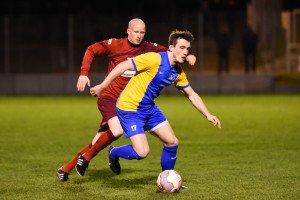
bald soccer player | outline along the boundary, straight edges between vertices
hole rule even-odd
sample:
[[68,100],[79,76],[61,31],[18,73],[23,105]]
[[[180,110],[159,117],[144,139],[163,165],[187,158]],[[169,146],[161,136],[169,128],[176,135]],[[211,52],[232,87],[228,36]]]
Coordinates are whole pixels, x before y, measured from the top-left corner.
[[[116,112],[116,105],[117,99],[135,72],[132,70],[127,70],[120,76],[115,79],[98,97],[97,105],[102,117],[98,131],[91,143],[85,146],[67,163],[62,166],[57,170],[57,174],[60,181],[67,181],[70,171],[76,168],[77,173],[81,176],[83,176],[88,166],[91,159],[99,152],[121,136],[124,133]],[[146,27],[144,21],[138,18],[135,18],[129,21],[127,31],[128,37],[119,39],[113,38],[95,43],[88,47],[83,57],[81,69],[77,84],[77,88],[79,92],[83,92],[86,86],[90,86],[90,81],[88,77],[92,62],[95,56],[107,56],[108,60],[107,75],[114,69],[116,65],[128,59],[147,52],[157,52],[166,51],[168,47],[149,42],[143,40],[146,32]],[[191,55],[188,55],[186,60],[190,65],[194,65],[196,60],[195,56]]]

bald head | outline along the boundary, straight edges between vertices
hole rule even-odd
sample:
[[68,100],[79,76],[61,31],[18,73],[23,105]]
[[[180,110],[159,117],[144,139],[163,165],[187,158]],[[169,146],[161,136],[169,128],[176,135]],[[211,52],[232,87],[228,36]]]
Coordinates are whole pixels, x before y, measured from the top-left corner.
[[127,32],[128,34],[128,39],[131,43],[135,45],[139,45],[143,40],[145,35],[145,28],[146,30],[145,24],[142,19],[137,18],[133,18],[135,19],[130,20],[128,24]]
[[145,27],[145,23],[143,22],[144,21],[138,18],[133,18],[133,19],[129,21],[128,26],[128,28],[134,28],[136,26],[141,26]]

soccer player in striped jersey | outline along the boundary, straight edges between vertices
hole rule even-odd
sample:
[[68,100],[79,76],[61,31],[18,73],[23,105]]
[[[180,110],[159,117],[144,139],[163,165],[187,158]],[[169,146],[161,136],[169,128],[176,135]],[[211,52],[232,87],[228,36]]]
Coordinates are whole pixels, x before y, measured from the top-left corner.
[[201,98],[192,88],[189,83],[185,73],[179,65],[185,62],[194,37],[189,31],[182,31],[174,30],[169,37],[169,47],[167,52],[158,52],[160,53],[151,52],[140,55],[119,64],[114,69],[105,79],[102,83],[90,89],[91,95],[101,95],[104,89],[117,77],[127,70],[133,70],[136,72],[123,91],[117,102],[117,114],[123,128],[125,138],[130,138],[132,144],[128,144],[120,147],[109,147],[109,162],[111,170],[116,174],[120,174],[121,170],[119,158],[130,159],[135,159],[139,160],[145,158],[149,152],[149,147],[145,131],[149,131],[159,138],[163,143],[163,149],[161,159],[161,163],[162,171],[170,169],[174,169],[177,157],[178,140],[175,135],[169,123],[164,115],[154,103],[154,99],[158,97],[163,88],[173,83],[190,101],[195,108],[206,117],[208,121],[219,128],[221,128],[221,124],[218,118],[209,112]]
[[[120,94],[123,90],[134,73],[134,70],[127,70],[113,81],[98,97],[97,105],[102,117],[98,132],[90,144],[85,146],[67,163],[58,169],[57,174],[60,181],[67,181],[69,173],[75,167],[78,174],[83,176],[90,160],[100,151],[122,135],[123,131],[116,113],[116,101]],[[79,92],[83,92],[86,86],[90,86],[90,81],[88,77],[91,65],[95,56],[108,56],[108,65],[107,74],[109,74],[115,67],[119,63],[140,54],[148,52],[155,52],[166,51],[167,48],[159,44],[144,41],[144,37],[146,32],[145,24],[141,19],[135,18],[131,20],[130,19],[127,30],[128,38],[114,38],[95,43],[89,46],[86,51],[83,58],[80,74],[77,84],[77,88]],[[189,55],[188,60],[189,64],[194,65],[196,59],[194,55]]]

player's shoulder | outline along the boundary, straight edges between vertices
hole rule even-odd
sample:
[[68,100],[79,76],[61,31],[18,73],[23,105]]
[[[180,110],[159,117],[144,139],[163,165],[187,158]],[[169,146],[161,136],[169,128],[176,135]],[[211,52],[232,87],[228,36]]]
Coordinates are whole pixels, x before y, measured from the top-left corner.
[[161,57],[159,53],[155,52],[149,52],[141,54],[141,56],[152,59],[157,59]]
[[156,43],[151,42],[147,41],[143,41],[143,43],[142,44],[146,46],[152,46],[157,47],[160,46]]
[[148,53],[144,53],[144,59],[148,60],[149,62],[155,65],[159,65],[161,63],[161,59],[162,59],[160,54],[156,52],[146,52]]
[[115,45],[126,42],[126,38],[110,38],[103,41],[106,45]]

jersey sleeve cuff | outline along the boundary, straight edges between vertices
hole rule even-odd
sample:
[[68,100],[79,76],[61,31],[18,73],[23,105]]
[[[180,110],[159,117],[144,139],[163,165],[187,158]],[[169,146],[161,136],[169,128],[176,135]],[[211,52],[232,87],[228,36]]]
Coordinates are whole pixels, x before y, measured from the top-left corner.
[[135,63],[133,59],[131,59],[131,61],[134,67],[134,71],[138,71]]
[[183,86],[176,86],[177,89],[182,89],[186,88],[190,86],[190,84]]

